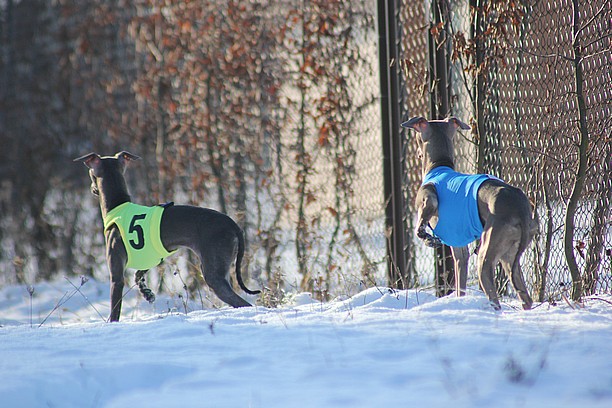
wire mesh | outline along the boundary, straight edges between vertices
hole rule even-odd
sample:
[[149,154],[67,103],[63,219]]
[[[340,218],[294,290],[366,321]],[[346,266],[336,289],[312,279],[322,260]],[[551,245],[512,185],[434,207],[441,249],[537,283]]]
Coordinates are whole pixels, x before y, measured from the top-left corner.
[[[2,2],[0,9],[0,71],[1,181],[0,260],[4,282],[26,282],[64,272],[105,275],[101,234],[91,234],[96,218],[93,201],[81,199],[86,190],[81,167],[50,168],[51,164],[94,150],[107,155],[126,148],[146,159],[127,174],[134,199],[144,203],[172,200],[217,208],[235,217],[245,229],[249,246],[248,271],[264,285],[315,291],[320,297],[353,292],[363,284],[384,283],[386,246],[377,62],[376,1],[268,0],[205,2],[141,0],[125,1]],[[580,117],[587,126],[586,174],[576,210],[574,235],[570,243],[587,294],[612,290],[611,183],[611,76],[609,41],[611,6],[603,0],[590,2],[537,0],[519,2],[430,0],[423,2],[397,2],[398,60],[390,62],[400,68],[401,117],[428,116],[441,103],[435,90],[440,79],[432,69],[432,52],[444,47],[448,61],[444,82],[448,87],[450,112],[473,124],[473,133],[463,133],[457,146],[458,168],[463,171],[488,171],[524,189],[536,208],[541,230],[522,260],[530,288],[541,301],[555,296],[572,281],[564,238],[567,209],[575,184],[583,135]],[[414,237],[414,196],[421,178],[417,143],[402,129],[408,264],[413,287],[433,282],[436,257]],[[583,108],[576,98],[578,84],[582,85]],[[432,23],[435,10],[442,14],[441,24]],[[575,61],[583,73],[578,81]]]
[[[523,258],[523,269],[531,290],[539,301],[552,299],[572,284],[565,241],[568,205],[578,177],[581,138],[589,139],[582,157],[586,164],[586,173],[574,217],[575,229],[569,243],[571,256],[575,257],[586,295],[611,290],[610,184],[612,179],[610,155],[611,64],[609,38],[611,5],[604,1],[585,2],[561,1],[530,1],[511,3],[490,1],[476,2],[469,7],[463,2],[430,1],[422,9],[407,3],[403,5],[397,23],[406,35],[400,46],[401,55],[412,58],[418,53],[422,64],[427,64],[425,45],[407,33],[415,27],[429,27],[430,42],[451,48],[448,78],[443,78],[451,90],[451,113],[471,122],[474,131],[466,136],[457,147],[458,167],[463,171],[479,171],[491,173],[523,189],[532,201],[539,221],[540,231]],[[404,74],[406,93],[402,102],[407,116],[424,115],[430,96],[417,92],[409,84],[418,69],[429,71],[425,65]],[[418,186],[419,161],[409,146],[406,157],[407,183]],[[434,265],[429,258],[423,257],[426,272],[421,272],[422,285],[432,281]],[[437,27],[432,24],[431,11],[437,6],[445,13],[443,24]],[[578,104],[578,82],[585,102],[583,109]],[[435,87],[438,78],[430,76],[424,86]],[[577,61],[573,44],[583,54]],[[408,215],[416,213],[409,199]],[[585,129],[580,129],[580,119],[584,119]],[[577,75],[579,68],[583,71],[580,79]]]

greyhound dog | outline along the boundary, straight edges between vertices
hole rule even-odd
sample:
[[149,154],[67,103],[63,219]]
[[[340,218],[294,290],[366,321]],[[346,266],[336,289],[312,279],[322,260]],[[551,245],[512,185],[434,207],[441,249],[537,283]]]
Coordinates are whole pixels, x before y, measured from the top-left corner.
[[102,157],[95,153],[90,153],[73,160],[83,162],[89,169],[92,193],[98,197],[103,218],[106,244],[106,258],[110,274],[111,311],[109,321],[119,321],[121,311],[124,282],[124,272],[126,268],[137,269],[136,282],[146,299],[151,302],[155,299],[152,292],[144,283],[144,275],[148,269],[159,264],[164,257],[181,247],[187,247],[199,256],[204,280],[221,300],[234,307],[252,306],[234,291],[228,281],[230,265],[235,258],[235,273],[239,285],[246,293],[257,294],[261,292],[247,289],[242,280],[240,272],[241,263],[244,253],[244,243],[243,230],[228,216],[211,209],[173,204],[153,207],[140,206],[131,202],[124,176],[128,163],[141,158],[123,150],[114,156]]
[[501,309],[494,281],[494,271],[497,264],[501,263],[525,309],[531,309],[532,301],[524,281],[520,264],[520,257],[530,242],[537,229],[537,224],[533,218],[531,204],[523,191],[489,175],[466,175],[454,171],[454,136],[458,127],[465,130],[471,128],[457,118],[429,121],[421,117],[415,117],[401,124],[402,127],[411,128],[420,133],[420,143],[423,181],[416,198],[417,218],[416,234],[427,246],[436,247],[445,244],[450,246],[454,258],[456,290],[458,296],[465,294],[469,253],[466,245],[480,237],[481,245],[478,254],[478,275],[480,283],[494,309]]

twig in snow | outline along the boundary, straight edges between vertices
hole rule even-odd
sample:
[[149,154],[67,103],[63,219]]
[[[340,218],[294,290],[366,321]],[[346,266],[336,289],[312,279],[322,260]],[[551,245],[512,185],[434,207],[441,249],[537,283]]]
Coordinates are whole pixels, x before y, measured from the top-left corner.
[[175,276],[178,276],[183,286],[183,290],[185,291],[186,296],[184,297],[179,292],[178,296],[181,301],[182,302],[184,307],[185,313],[186,315],[188,312],[188,307],[187,309],[189,299],[189,295],[188,288],[186,283],[183,279],[177,269],[174,273]]
[[595,296],[592,296],[588,297],[588,299],[593,300],[599,300],[609,304],[612,305],[612,302],[602,298]]
[[33,321],[33,295],[35,291],[34,287],[32,285],[28,285],[27,288],[28,294],[29,292],[30,304],[30,311],[29,309],[30,315],[30,326],[32,329]]
[[564,286],[566,285],[561,284],[562,288],[560,294],[564,301],[574,310],[576,309],[570,302],[566,293],[569,290]]
[[102,319],[104,321],[106,321],[106,319],[90,301],[81,291],[80,288],[81,287],[89,280],[89,278],[83,275],[81,275],[81,284],[79,288],[66,277],[64,277],[76,290],[87,302],[97,313]]
[[56,310],[64,304],[74,296],[77,292],[77,290],[75,290],[71,293],[69,295],[67,291],[64,294],[49,313],[41,322],[38,326],[40,328]]

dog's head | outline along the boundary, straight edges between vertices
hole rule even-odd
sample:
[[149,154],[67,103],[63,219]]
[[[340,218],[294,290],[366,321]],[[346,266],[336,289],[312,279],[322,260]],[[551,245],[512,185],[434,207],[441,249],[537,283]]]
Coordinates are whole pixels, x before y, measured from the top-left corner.
[[99,196],[99,188],[100,190],[99,180],[106,178],[115,179],[119,177],[122,179],[128,162],[140,159],[140,157],[126,151],[122,151],[112,156],[101,156],[96,153],[90,153],[73,160],[83,162],[89,169],[89,173],[91,180],[91,191],[95,196]]
[[402,127],[413,129],[420,133],[419,143],[421,148],[421,153],[425,170],[435,165],[446,165],[453,168],[454,162],[454,137],[458,128],[466,130],[471,127],[455,117],[448,118],[444,120],[436,120],[428,121],[422,117],[415,117],[401,124]]

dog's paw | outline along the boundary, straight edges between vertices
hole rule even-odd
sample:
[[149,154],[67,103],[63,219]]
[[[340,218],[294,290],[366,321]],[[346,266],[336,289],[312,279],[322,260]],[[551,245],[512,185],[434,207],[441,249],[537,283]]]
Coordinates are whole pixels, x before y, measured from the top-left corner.
[[147,288],[142,290],[141,291],[141,292],[146,301],[150,303],[154,303],[156,299],[155,295],[153,291]]
[[434,236],[427,232],[426,227],[422,226],[417,229],[417,237],[424,241],[425,245],[432,248],[437,248],[443,245],[442,241],[438,237]]
[[423,240],[424,240],[431,237],[431,236],[426,230],[424,226],[422,226],[417,229],[417,234],[416,232],[417,237]]
[[152,303],[154,302],[156,298],[154,292],[146,286],[144,275],[146,274],[147,270],[138,270],[135,275],[135,282],[138,286],[139,290],[147,302]]
[[438,248],[442,246],[443,244],[440,238],[434,236],[430,236],[424,239],[426,246],[433,248]]

